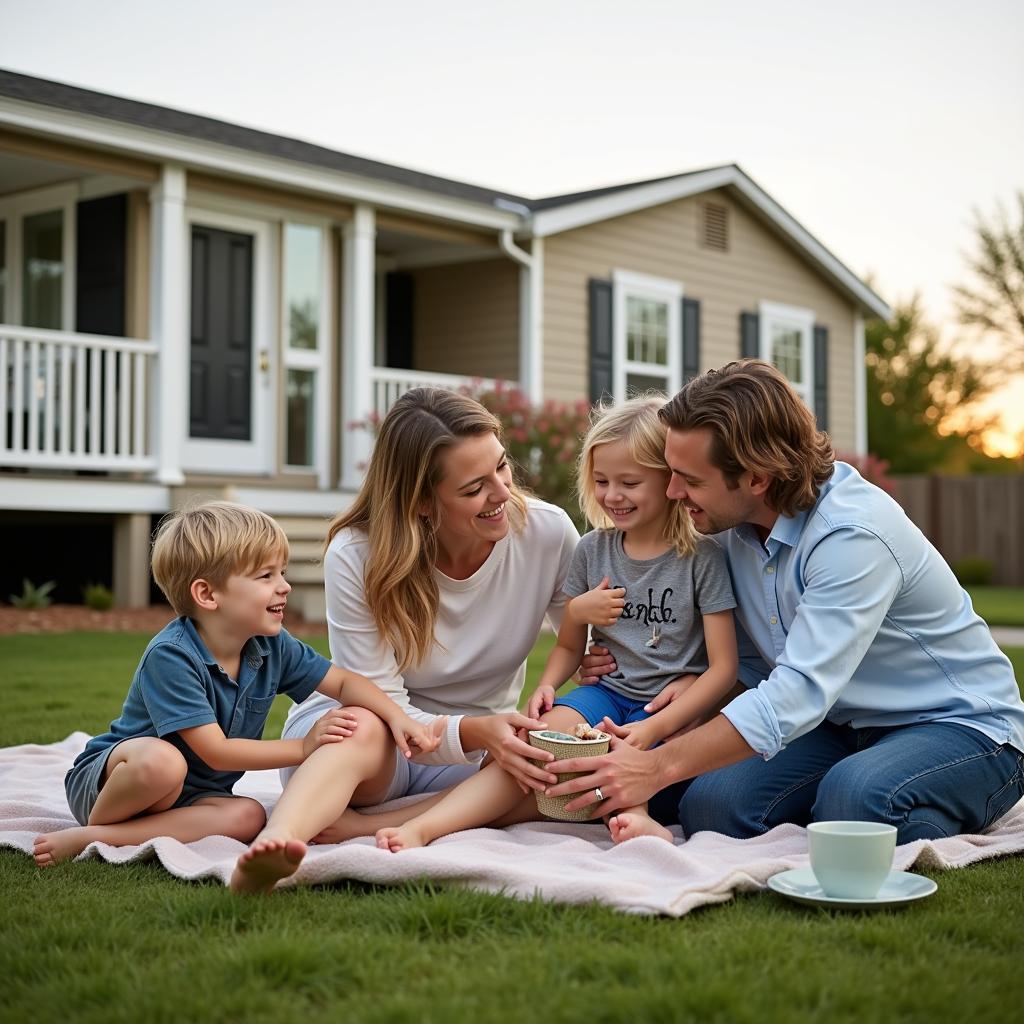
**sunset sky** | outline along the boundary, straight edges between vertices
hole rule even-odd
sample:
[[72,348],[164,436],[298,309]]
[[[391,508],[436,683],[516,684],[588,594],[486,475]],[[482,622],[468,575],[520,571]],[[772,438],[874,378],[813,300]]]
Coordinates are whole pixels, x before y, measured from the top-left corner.
[[[950,285],[964,280],[973,208],[990,214],[1024,185],[1024,5],[1013,0],[862,2],[855,5],[786,2],[705,4],[678,0],[521,0],[509,6],[452,0],[380,3],[244,0],[82,3],[78,0],[0,0],[0,67],[217,117],[394,163],[527,195],[557,194],[735,161],[857,274],[868,276],[890,304],[920,291],[928,316],[950,341],[971,336],[954,324]],[[1003,426],[990,445],[1008,455],[1024,449],[1024,378],[1017,378],[994,398]]]

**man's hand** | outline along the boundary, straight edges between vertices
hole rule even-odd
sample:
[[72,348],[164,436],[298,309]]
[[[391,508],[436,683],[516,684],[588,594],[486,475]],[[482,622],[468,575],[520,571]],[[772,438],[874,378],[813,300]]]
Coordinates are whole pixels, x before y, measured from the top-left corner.
[[654,751],[640,751],[615,735],[612,740],[612,750],[607,754],[596,757],[580,757],[553,762],[545,767],[554,773],[579,772],[587,773],[569,781],[549,787],[545,792],[550,796],[581,794],[565,806],[570,811],[589,806],[594,800],[594,790],[600,788],[603,799],[595,810],[594,817],[606,815],[622,808],[640,804],[673,780],[663,779],[659,755],[661,749]]
[[340,742],[352,735],[357,727],[357,718],[345,707],[331,709],[318,719],[302,741],[303,758],[309,757],[311,753],[321,745]]
[[602,676],[611,674],[617,670],[617,664],[610,654],[607,648],[593,643],[590,648],[588,653],[583,657],[578,675],[578,680],[581,685],[591,685],[599,682]]
[[431,753],[439,747],[447,727],[448,716],[440,716],[434,719],[428,727],[403,714],[399,719],[389,725],[396,743],[407,759],[417,754]]
[[606,575],[597,587],[578,596],[570,602],[569,613],[577,624],[581,625],[585,624],[608,627],[614,624],[622,614],[625,602],[625,588],[610,588],[610,580]]
[[539,720],[541,716],[552,708],[555,697],[555,688],[548,684],[544,684],[537,687],[531,696],[526,709],[526,715],[531,719]]

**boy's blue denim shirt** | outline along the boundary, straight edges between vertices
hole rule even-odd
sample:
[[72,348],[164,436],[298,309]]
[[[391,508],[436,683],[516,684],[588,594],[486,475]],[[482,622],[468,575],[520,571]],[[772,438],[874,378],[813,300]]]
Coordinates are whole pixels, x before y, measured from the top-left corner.
[[816,504],[806,512],[779,517],[764,545],[750,523],[715,536],[726,552],[738,607],[742,682],[750,688],[726,706],[723,712],[753,749],[767,759],[826,719],[855,727],[893,727],[941,720],[973,727],[996,742],[1024,751],[1024,710],[1012,667],[945,561],[895,501],[844,463],[836,463],[833,475],[822,487]]
[[174,619],[150,641],[137,667],[120,717],[111,724],[109,731],[90,740],[74,766],[100,755],[122,740],[139,737],[163,737],[184,755],[188,766],[185,788],[209,790],[212,796],[228,793],[243,773],[239,771],[215,771],[198,757],[179,736],[178,731],[217,722],[227,738],[259,739],[276,694],[284,693],[298,703],[314,692],[332,663],[283,629],[278,636],[258,636],[250,639],[242,650],[237,683],[218,666],[189,617]]

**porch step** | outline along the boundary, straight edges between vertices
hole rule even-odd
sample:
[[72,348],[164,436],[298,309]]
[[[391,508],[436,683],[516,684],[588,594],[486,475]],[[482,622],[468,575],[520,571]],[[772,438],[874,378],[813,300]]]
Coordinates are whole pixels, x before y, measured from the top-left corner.
[[330,518],[317,516],[299,516],[277,515],[276,519],[288,537],[290,549],[288,578],[293,588],[288,603],[309,622],[322,622],[326,619],[322,557]]

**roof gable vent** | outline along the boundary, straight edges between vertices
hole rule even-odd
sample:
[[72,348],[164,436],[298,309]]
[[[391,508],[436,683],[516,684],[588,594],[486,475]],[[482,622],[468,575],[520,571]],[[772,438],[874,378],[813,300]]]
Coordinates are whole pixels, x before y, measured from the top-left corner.
[[726,206],[716,203],[701,203],[700,232],[700,243],[703,248],[724,252],[728,250],[728,210]]

